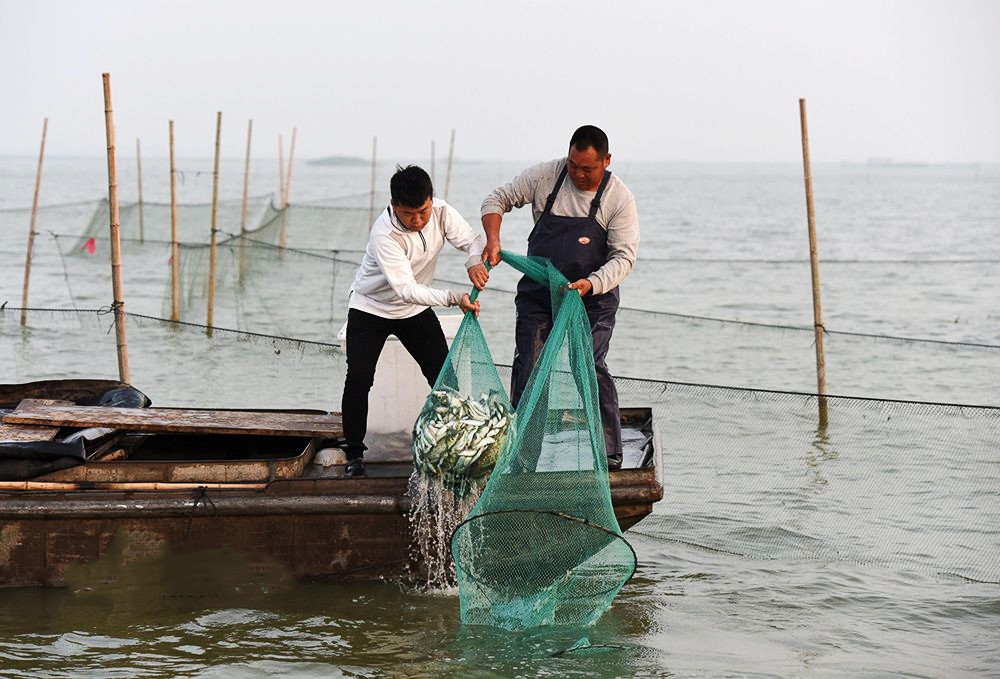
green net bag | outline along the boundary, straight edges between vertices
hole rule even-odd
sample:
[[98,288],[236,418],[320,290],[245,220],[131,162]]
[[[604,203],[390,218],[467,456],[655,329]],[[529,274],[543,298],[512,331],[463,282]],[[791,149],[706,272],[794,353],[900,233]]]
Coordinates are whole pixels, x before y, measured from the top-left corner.
[[[420,474],[441,479],[449,484],[461,495],[466,495],[469,485],[485,478],[494,467],[513,421],[514,414],[476,315],[467,311],[456,334],[442,369],[414,425],[413,432],[413,448],[415,469]],[[473,290],[470,298],[474,301],[479,291]]]
[[[513,428],[515,417],[476,315],[467,311],[456,334],[443,367],[414,424],[412,445],[415,469],[409,481],[411,545],[412,561],[418,567],[417,575],[429,589],[453,587],[456,581],[455,567],[450,555],[450,538],[457,525],[470,513]],[[479,292],[474,290],[469,296],[474,300]]]
[[598,619],[636,569],[636,555],[623,536],[612,507],[599,409],[590,325],[579,293],[567,288],[567,279],[545,258],[520,256],[504,251],[503,260],[535,281],[548,285],[552,300],[553,326],[515,412],[516,429],[512,432],[481,495],[467,519],[455,529],[450,543],[457,572],[462,622],[520,629],[544,625],[590,625]]

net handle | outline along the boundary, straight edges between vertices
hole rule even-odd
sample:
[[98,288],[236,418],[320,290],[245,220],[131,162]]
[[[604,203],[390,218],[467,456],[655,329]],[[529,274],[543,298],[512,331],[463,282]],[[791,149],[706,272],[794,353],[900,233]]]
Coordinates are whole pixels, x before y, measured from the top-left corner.
[[[470,303],[475,302],[478,297],[480,292],[477,288],[473,287],[469,295]],[[488,260],[483,263],[488,271],[492,270],[492,266]],[[469,311],[465,313],[470,313]]]

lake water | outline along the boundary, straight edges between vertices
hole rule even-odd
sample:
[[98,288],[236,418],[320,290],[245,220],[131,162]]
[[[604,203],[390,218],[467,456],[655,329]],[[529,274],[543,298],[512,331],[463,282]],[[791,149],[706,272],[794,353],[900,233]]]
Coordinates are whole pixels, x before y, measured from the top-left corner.
[[[794,392],[815,392],[811,295],[801,167],[795,165],[618,164],[612,165],[636,194],[643,228],[638,264],[622,288],[623,305],[608,364],[620,379],[623,404],[654,406],[664,460],[664,501],[627,536],[638,554],[639,570],[604,617],[591,629],[545,629],[513,634],[461,626],[455,592],[420,593],[391,582],[352,585],[291,583],[278,572],[262,582],[227,555],[209,555],[176,571],[152,565],[55,590],[0,590],[0,673],[6,676],[265,676],[981,676],[998,673],[1000,610],[1000,410],[946,404],[997,406],[1000,401],[1000,168],[992,166],[817,165],[815,185],[829,392],[850,397],[831,399],[829,427],[816,427],[816,398]],[[254,246],[242,280],[237,248],[221,250],[215,325],[290,339],[256,337],[129,317],[131,380],[159,405],[338,408],[344,362],[334,343],[367,221],[369,168],[302,165],[294,169],[286,254]],[[86,203],[40,213],[28,306],[50,309],[93,309],[111,303],[106,244],[97,230],[94,257],[80,250],[81,235],[107,191],[103,159],[46,159],[40,204]],[[9,309],[0,314],[0,377],[4,383],[68,376],[117,377],[110,315],[31,311],[26,329]],[[36,158],[0,158],[0,300],[19,307]],[[169,249],[163,244],[125,242],[126,311],[156,317],[169,316]],[[484,193],[516,174],[521,163],[456,163],[448,198],[474,225]],[[483,296],[482,322],[498,364],[509,363],[513,275],[500,266]],[[149,159],[143,166],[146,241],[165,240],[168,176],[163,159]],[[183,320],[205,323],[204,252],[185,249]],[[237,232],[243,165],[226,160],[220,176],[223,231]],[[210,160],[182,160],[181,203],[204,203],[211,198]],[[523,210],[504,221],[504,246],[522,253],[531,218]],[[277,162],[253,164],[250,193],[259,196],[277,188]],[[467,288],[460,258],[448,255],[438,268],[442,285]],[[208,241],[207,208],[190,209],[185,240]],[[136,200],[132,159],[120,160],[120,199]],[[138,238],[135,209],[123,213],[123,235]],[[257,200],[250,222],[265,214],[267,200]],[[380,190],[393,168],[379,165]]]

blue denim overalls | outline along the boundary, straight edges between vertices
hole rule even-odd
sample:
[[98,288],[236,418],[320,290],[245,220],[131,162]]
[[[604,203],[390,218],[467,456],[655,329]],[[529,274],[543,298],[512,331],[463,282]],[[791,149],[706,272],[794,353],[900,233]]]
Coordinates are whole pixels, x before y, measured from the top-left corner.
[[[527,254],[548,257],[570,282],[585,278],[605,264],[608,255],[607,232],[596,220],[601,198],[611,175],[610,170],[605,172],[586,217],[569,217],[551,214],[551,209],[568,171],[564,165],[540,217],[529,235]],[[614,382],[605,362],[619,304],[619,289],[615,288],[598,295],[589,294],[582,298],[591,326],[603,432],[608,456],[622,452],[618,397]],[[515,408],[527,383],[531,370],[552,327],[551,301],[548,288],[523,276],[518,284],[515,302],[517,315],[515,335],[516,347],[512,370],[511,398]]]

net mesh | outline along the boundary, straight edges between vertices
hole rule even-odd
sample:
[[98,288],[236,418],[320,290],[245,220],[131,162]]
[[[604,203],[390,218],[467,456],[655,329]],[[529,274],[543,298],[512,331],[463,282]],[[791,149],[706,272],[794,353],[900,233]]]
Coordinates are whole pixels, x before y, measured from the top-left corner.
[[591,332],[580,296],[552,264],[543,258],[523,257],[504,252],[502,259],[530,278],[549,287],[554,323],[517,408],[515,432],[511,435],[480,498],[469,517],[454,532],[451,548],[457,568],[462,621],[519,630],[544,625],[589,625],[597,620],[636,569],[635,554],[621,533],[611,501],[606,458],[600,424]]
[[[813,328],[787,326],[787,318],[809,319],[808,299],[790,271],[808,272],[807,264],[728,261],[658,261],[642,259],[626,284],[655,292],[642,300],[643,308],[629,307],[627,289],[616,323],[629,331],[616,333],[609,358],[613,373],[701,383],[719,383],[782,390],[810,391],[815,387]],[[322,341],[335,337],[346,316],[347,292],[362,256],[368,225],[368,207],[353,207],[354,198],[291,206],[284,211],[263,207],[254,229],[244,236],[220,239],[216,275],[213,323],[217,326]],[[845,321],[826,320],[827,386],[831,393],[870,394],[889,398],[995,404],[1000,372],[994,318],[988,313],[981,319],[949,318],[947,326],[970,329],[945,336],[979,338],[978,344],[837,332]],[[111,290],[108,240],[98,228],[93,254],[78,233],[107,203],[95,201],[39,209],[29,306],[95,308],[109,304]],[[996,277],[996,261],[978,263],[825,263],[824,277],[835,296],[844,287],[851,291],[851,306],[867,298],[862,289],[878,289],[884,277],[924,290],[914,308],[936,308],[934,319],[947,313],[952,296],[939,294],[953,279],[974,281],[961,291],[986,309],[995,292],[987,283]],[[162,206],[146,204],[146,242],[135,239],[135,210],[126,210],[123,266],[126,311],[169,318],[171,308],[170,251]],[[722,317],[734,308],[765,312],[740,299],[747,290],[725,287],[744,280],[769,285],[752,293],[781,301],[769,311],[773,324],[673,313],[655,307],[683,307],[683,299],[671,299],[671,291],[683,289],[689,279],[707,275],[734,304],[717,310]],[[188,214],[202,225],[191,228],[197,237],[181,244],[181,321],[206,323],[209,260],[207,207],[192,205]],[[492,273],[480,323],[495,359],[509,362],[513,343],[513,270],[502,266]],[[436,287],[467,286],[463,257],[441,255]],[[0,225],[20,249],[31,210],[0,210]],[[20,295],[23,270],[15,265],[0,270],[4,298],[13,304]],[[874,302],[864,321],[881,318],[884,304]],[[280,248],[281,212],[286,215],[286,248]],[[219,220],[221,227],[232,228],[238,215]],[[762,265],[771,273],[758,275]]]
[[[829,428],[816,427],[816,397],[808,394],[815,386],[813,328],[786,325],[809,317],[808,300],[796,278],[808,278],[806,261],[640,259],[623,292],[624,301],[610,358],[622,407],[653,407],[666,497],[632,532],[643,561],[652,560],[677,541],[761,559],[799,558],[849,561],[939,573],[975,581],[1000,581],[1000,439],[1000,409],[954,404],[996,404],[1000,379],[995,312],[969,318],[949,316],[956,293],[987,311],[995,294],[996,255],[979,250],[989,237],[970,237],[956,254],[969,261],[926,260],[935,253],[909,252],[907,261],[823,261],[824,285],[844,300],[827,305],[827,376],[830,392],[883,398],[829,397]],[[215,291],[215,332],[206,333],[204,288],[210,220],[204,204],[179,213],[191,235],[180,255],[192,259],[182,286],[191,295],[180,324],[163,320],[170,288],[169,218],[164,208],[145,204],[145,242],[138,240],[135,210],[124,210],[123,270],[132,381],[162,406],[337,408],[343,386],[344,358],[333,340],[346,315],[347,291],[359,262],[369,222],[366,197],[291,206],[286,224],[287,248],[280,248],[281,225],[266,200],[246,237],[220,240],[219,265],[232,267]],[[0,238],[9,266],[0,267],[0,368],[5,382],[76,377],[117,378],[112,315],[96,311],[112,299],[106,228],[96,230],[94,254],[80,234],[106,202],[88,201],[38,209],[28,325],[18,323],[24,245],[31,209],[0,210]],[[514,323],[512,270],[501,266],[492,275],[480,322],[494,358],[510,361]],[[878,290],[887,279],[914,291],[914,323],[865,291]],[[691,280],[708,280],[723,306],[689,305],[707,316],[679,314]],[[463,257],[441,256],[436,287],[466,286]],[[841,327],[977,341],[951,342],[836,332]],[[839,308],[848,313],[871,296],[876,313],[831,315]],[[641,308],[629,308],[629,287],[646,292]],[[235,234],[236,219],[219,213],[219,229]],[[772,306],[753,305],[748,296],[780,300]],[[709,317],[742,315],[774,324]],[[498,366],[503,384],[509,381],[509,368]]]
[[[476,315],[466,313],[453,341],[443,367],[413,427],[413,456],[415,469],[408,486],[411,502],[410,519],[413,550],[423,568],[422,579],[430,589],[455,586],[456,572],[450,549],[451,535],[473,508],[485,483],[485,478],[493,468],[513,426],[513,412]],[[475,289],[470,296],[473,300],[479,295]]]
[[440,478],[452,487],[457,495],[465,497],[476,482],[486,477],[493,468],[508,438],[513,418],[512,408],[476,316],[471,313],[466,313],[453,341],[444,365],[414,425],[413,434],[414,461],[417,473]]
[[629,531],[660,541],[680,542],[755,559],[815,559],[935,573],[945,577],[982,582],[1000,582],[1000,473],[1000,408],[832,396],[826,396],[827,418],[819,420],[819,396],[808,394],[631,379],[617,381],[621,405],[653,404],[664,496],[656,511]]
[[[649,515],[628,531],[644,565],[671,558],[670,544],[682,543],[744,556],[748,559],[813,559],[831,563],[863,564],[969,582],[1000,582],[1000,408],[828,395],[827,427],[819,427],[815,394],[619,377],[615,378],[621,406],[652,408],[657,464],[665,495]],[[216,328],[210,337],[203,326],[126,313],[132,382],[159,406],[243,408],[338,408],[347,365],[337,344]],[[117,378],[113,315],[92,310],[31,310],[27,327],[19,324],[20,309],[9,305],[0,311],[0,364],[6,383],[69,378]],[[480,321],[489,323],[494,293],[490,292]],[[510,367],[497,366],[502,383],[509,383]],[[545,487],[542,497],[559,486]]]

